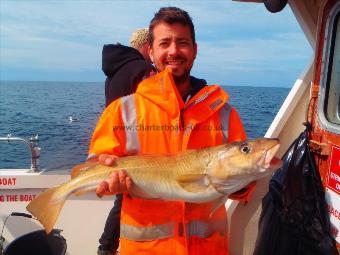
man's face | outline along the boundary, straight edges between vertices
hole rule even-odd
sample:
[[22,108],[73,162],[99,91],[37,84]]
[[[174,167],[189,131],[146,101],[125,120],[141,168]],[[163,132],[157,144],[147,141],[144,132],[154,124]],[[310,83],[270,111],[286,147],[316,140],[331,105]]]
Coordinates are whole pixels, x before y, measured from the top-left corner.
[[162,22],[154,27],[153,34],[154,38],[153,45],[150,46],[149,53],[151,59],[154,64],[159,71],[163,71],[167,67],[172,69],[172,72],[175,82],[183,82],[189,77],[192,66],[197,53],[197,44],[193,44],[190,31],[190,28],[179,23],[169,24]]

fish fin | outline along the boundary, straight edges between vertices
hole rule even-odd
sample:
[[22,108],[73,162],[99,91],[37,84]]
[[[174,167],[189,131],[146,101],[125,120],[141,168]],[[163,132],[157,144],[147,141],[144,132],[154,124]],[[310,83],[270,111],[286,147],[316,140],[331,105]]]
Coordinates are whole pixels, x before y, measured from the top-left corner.
[[96,187],[90,186],[91,187],[87,187],[80,189],[79,189],[71,193],[74,194],[76,196],[80,196],[86,193],[91,192],[96,190]]
[[73,179],[83,173],[84,173],[90,169],[97,164],[99,163],[94,161],[92,162],[87,162],[80,164],[79,164],[75,166],[71,169],[71,179]]
[[151,199],[160,199],[160,197],[155,197],[155,196],[151,194],[146,192],[136,184],[135,183],[129,191],[129,195],[134,198]]
[[215,211],[221,206],[225,204],[228,198],[227,196],[223,196],[219,198],[214,201],[213,202],[210,214],[209,215],[210,219],[211,218]]
[[227,180],[220,180],[215,178],[211,178],[211,183],[215,190],[222,194],[227,195],[228,195],[237,191],[243,188],[249,184],[252,180],[253,179],[243,177],[237,178],[238,177],[234,177]]
[[210,181],[209,180],[206,174],[186,174],[185,175],[181,175],[176,178],[177,183],[185,190],[189,192],[198,192],[206,190],[209,186]]
[[39,195],[30,202],[26,208],[33,216],[35,216],[44,227],[47,234],[51,232],[53,228],[63,206],[65,202],[66,197],[57,199],[53,198],[54,195],[58,188],[59,187],[55,187],[47,190]]

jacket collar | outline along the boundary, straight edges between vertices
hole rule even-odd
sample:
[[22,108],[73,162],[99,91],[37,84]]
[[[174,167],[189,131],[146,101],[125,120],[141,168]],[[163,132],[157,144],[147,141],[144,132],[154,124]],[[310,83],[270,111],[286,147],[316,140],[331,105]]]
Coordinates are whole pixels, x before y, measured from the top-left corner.
[[[178,117],[182,111],[184,115],[191,118],[192,117],[198,122],[203,121],[209,117],[226,103],[229,97],[219,86],[215,85],[205,86],[199,91],[186,103],[184,103],[182,98],[178,91],[169,68],[161,72],[142,81],[138,86],[136,93],[142,96],[157,105],[172,117]],[[198,111],[201,114],[197,114]]]

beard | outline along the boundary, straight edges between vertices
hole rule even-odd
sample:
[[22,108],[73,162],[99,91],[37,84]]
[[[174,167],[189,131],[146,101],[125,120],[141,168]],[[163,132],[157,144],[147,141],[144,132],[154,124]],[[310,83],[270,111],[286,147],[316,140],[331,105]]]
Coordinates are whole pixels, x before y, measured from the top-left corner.
[[181,84],[187,81],[188,81],[188,80],[190,76],[190,72],[191,68],[187,69],[189,68],[184,68],[184,70],[181,70],[180,73],[177,73],[176,70],[172,70],[172,76],[174,80],[176,85],[179,84]]
[[177,68],[172,69],[172,75],[175,82],[175,84],[181,84],[185,82],[189,79],[191,67],[186,66],[188,62],[188,60],[185,56],[179,55],[176,56],[167,58],[167,61],[183,61],[184,65]]
[[184,73],[178,75],[175,73],[174,72],[172,73],[174,81],[176,85],[179,84],[181,84],[188,80],[190,76],[190,71],[186,70],[185,69]]
[[[176,74],[176,72],[172,70],[172,76],[176,85],[179,84],[183,83],[183,82],[187,81],[188,78],[189,80],[190,74],[190,70],[183,70],[185,71],[181,74]],[[156,67],[158,72],[160,72],[164,70],[163,68],[163,70]]]

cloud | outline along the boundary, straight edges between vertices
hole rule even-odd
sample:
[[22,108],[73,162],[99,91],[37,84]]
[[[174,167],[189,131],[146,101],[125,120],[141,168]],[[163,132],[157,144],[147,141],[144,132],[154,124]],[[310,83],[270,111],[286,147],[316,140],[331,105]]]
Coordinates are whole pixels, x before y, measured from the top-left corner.
[[[97,72],[96,78],[101,76],[101,52],[103,44],[119,42],[126,44],[132,31],[137,28],[147,26],[151,17],[162,6],[177,6],[188,11],[194,20],[199,48],[199,53],[193,72],[205,75],[210,78],[219,78],[226,82],[230,82],[223,74],[227,73],[229,78],[239,76],[244,72],[252,72],[256,76],[265,71],[281,72],[295,72],[302,69],[311,53],[309,46],[296,22],[292,17],[291,11],[287,7],[283,12],[274,15],[267,12],[262,4],[249,4],[226,1],[52,1],[2,1],[0,12],[0,35],[1,69],[6,70],[25,69],[37,72],[37,77],[43,76],[38,72],[51,74],[51,79],[55,79],[65,71],[65,77],[71,77],[74,72],[72,80],[76,80],[80,70],[87,70],[93,73]],[[249,83],[254,81],[249,78]],[[31,73],[30,78],[35,76]]]
[[[302,45],[305,43],[305,39],[301,34],[291,33],[286,34],[279,34],[270,39],[262,39],[258,38],[246,40],[238,39],[232,39],[210,42],[204,42],[199,44],[200,51],[199,57],[202,61],[207,62],[214,56],[214,67],[219,67],[219,63],[230,64],[233,66],[243,66],[243,67],[260,65],[264,66],[267,64],[281,68],[283,67],[288,68],[291,66],[291,62],[286,66],[287,62],[305,60],[309,56],[310,50],[307,45],[299,50],[297,53],[296,48],[296,43]],[[279,63],[274,65],[275,62],[281,62]],[[292,44],[293,38],[295,42]]]

